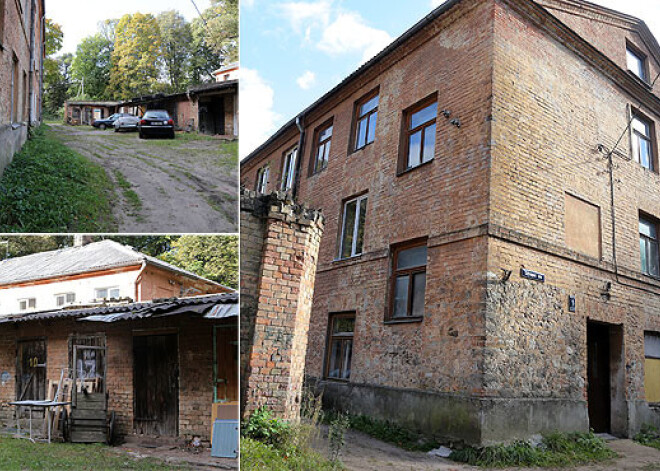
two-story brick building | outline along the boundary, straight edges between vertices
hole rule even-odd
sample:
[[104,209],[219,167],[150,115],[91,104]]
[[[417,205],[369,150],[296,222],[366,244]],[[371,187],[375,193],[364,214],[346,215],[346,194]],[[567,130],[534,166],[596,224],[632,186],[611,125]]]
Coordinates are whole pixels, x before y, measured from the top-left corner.
[[660,113],[660,46],[641,20],[580,0],[448,0],[278,131],[242,162],[242,186],[262,192],[290,191],[304,204],[323,211],[326,228],[320,249],[307,352],[306,376],[325,390],[324,399],[336,407],[391,420],[442,438],[488,443],[554,430],[597,430],[628,437],[644,423],[660,424],[660,277],[657,233],[660,220],[660,183],[657,136]]
[[13,156],[21,147],[27,138],[27,131],[30,124],[40,122],[41,116],[43,61],[45,54],[45,25],[44,21],[45,9],[44,0],[1,0],[0,5],[0,175]]

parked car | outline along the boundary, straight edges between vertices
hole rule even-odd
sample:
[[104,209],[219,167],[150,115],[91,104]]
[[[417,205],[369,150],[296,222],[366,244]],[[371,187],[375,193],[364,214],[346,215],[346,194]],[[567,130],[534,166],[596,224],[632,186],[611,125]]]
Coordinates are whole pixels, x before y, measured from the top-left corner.
[[92,126],[104,130],[109,127],[112,127],[117,119],[124,116],[132,116],[128,113],[114,113],[108,117],[100,120],[95,120],[92,124]]
[[167,111],[163,110],[148,110],[144,115],[138,124],[139,138],[142,139],[151,135],[158,136],[165,136],[171,139],[175,139],[174,124],[173,120],[169,115]]
[[142,118],[129,114],[128,115],[120,117],[114,121],[114,128],[115,132],[124,131],[133,131],[137,130],[139,121]]

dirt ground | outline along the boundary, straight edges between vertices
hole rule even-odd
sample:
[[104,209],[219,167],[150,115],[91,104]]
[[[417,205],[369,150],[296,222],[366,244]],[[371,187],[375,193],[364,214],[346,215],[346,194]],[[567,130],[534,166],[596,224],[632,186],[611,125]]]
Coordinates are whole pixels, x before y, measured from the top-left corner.
[[116,133],[111,130],[100,131],[88,126],[74,126],[49,125],[66,145],[104,167],[108,176],[115,184],[117,201],[113,209],[120,233],[217,233],[237,231],[237,213],[238,161],[237,157],[221,153],[222,141],[187,135],[182,139],[178,133],[176,140],[160,139],[139,139],[137,133]]
[[194,470],[216,470],[220,469],[229,470],[236,470],[239,468],[238,459],[217,458],[211,457],[209,448],[205,448],[195,452],[191,449],[182,449],[181,447],[164,445],[158,446],[132,442],[133,443],[126,443],[113,449],[118,453],[125,453],[136,458],[158,458],[172,465],[177,465]]
[[[422,452],[409,452],[384,442],[377,440],[357,431],[349,430],[345,438],[346,444],[340,456],[342,462],[349,471],[463,471],[485,469],[459,464],[447,459],[432,457]],[[574,468],[560,468],[564,470],[569,469],[573,471],[660,471],[660,451],[652,448],[639,445],[630,440],[616,440],[608,443],[611,448],[621,456],[617,459],[605,463]],[[327,456],[327,442],[323,440],[314,446],[319,452]],[[503,471],[531,471],[531,468],[511,468]]]

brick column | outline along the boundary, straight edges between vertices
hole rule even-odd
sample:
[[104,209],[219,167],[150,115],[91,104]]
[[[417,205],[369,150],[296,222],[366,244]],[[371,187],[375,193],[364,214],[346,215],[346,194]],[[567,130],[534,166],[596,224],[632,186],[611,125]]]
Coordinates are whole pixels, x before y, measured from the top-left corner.
[[241,396],[242,417],[247,417],[253,411],[265,405],[278,417],[288,420],[298,420],[307,344],[307,339],[319,245],[323,230],[323,218],[320,213],[295,204],[285,194],[257,195],[253,192],[243,191],[241,197]]

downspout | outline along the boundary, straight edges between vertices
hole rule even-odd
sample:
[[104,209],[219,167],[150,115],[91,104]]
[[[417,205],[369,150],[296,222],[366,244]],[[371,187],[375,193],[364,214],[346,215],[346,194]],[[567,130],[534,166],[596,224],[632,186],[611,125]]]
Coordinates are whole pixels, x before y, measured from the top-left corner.
[[46,16],[45,4],[45,0],[42,0],[41,3],[42,10],[41,23],[41,27],[42,31],[41,38],[40,59],[41,61],[39,71],[39,87],[40,93],[38,102],[39,114],[39,123],[41,124],[43,120],[43,102],[44,88],[43,84],[44,76],[45,44],[46,36],[46,28],[45,24]]
[[304,146],[305,131],[302,122],[305,115],[301,114],[296,117],[295,122],[300,134],[298,145],[296,167],[295,180],[292,191],[292,196],[295,201],[298,193],[298,189],[300,182],[300,177],[303,157],[302,159],[303,144]]
[[34,68],[35,53],[34,55],[35,41],[35,0],[31,0],[30,7],[30,47],[29,70],[28,97],[27,101],[28,103],[28,135],[30,134],[33,118],[33,101],[34,89],[33,85],[35,66]]
[[146,260],[144,260],[136,278],[135,285],[135,302],[140,302],[139,295],[139,287],[143,273],[146,268],[147,263]]

